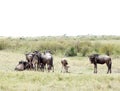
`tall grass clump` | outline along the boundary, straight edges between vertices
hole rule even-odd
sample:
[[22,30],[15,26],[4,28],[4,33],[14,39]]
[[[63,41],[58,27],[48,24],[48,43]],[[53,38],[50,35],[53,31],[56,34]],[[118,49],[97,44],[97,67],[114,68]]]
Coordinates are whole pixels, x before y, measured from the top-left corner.
[[3,50],[8,48],[9,46],[9,42],[7,40],[1,39],[0,42],[0,50]]
[[103,44],[100,49],[101,53],[106,53],[104,54],[109,55],[113,54],[114,50],[114,47],[116,47],[112,44]]

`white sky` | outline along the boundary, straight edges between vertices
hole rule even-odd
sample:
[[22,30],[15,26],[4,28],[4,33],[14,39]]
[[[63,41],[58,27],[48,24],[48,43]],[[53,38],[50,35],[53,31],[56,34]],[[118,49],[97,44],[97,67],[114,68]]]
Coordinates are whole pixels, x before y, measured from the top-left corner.
[[0,36],[49,36],[54,36],[66,34],[71,36],[72,35],[85,35],[89,34],[96,35],[120,35],[120,0],[0,0]]

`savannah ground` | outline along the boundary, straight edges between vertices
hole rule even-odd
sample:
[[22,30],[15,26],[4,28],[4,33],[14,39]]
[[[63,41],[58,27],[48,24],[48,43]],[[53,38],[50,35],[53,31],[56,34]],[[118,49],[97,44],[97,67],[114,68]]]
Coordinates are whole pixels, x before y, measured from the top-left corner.
[[52,55],[54,56],[54,60],[55,72],[50,72],[49,74],[46,70],[46,72],[34,71],[14,71],[15,66],[19,63],[17,62],[23,59],[24,61],[25,57],[24,53],[17,52],[5,50],[6,51],[2,50],[0,52],[0,91],[120,91],[120,57],[118,56],[112,56],[112,74],[106,74],[107,70],[107,66],[105,64],[103,65],[98,65],[98,74],[93,74],[93,65],[91,64],[90,63],[87,57],[81,57],[77,56],[73,57],[67,57],[70,68],[69,69],[70,73],[61,73],[61,65],[60,61],[63,56],[61,55]]

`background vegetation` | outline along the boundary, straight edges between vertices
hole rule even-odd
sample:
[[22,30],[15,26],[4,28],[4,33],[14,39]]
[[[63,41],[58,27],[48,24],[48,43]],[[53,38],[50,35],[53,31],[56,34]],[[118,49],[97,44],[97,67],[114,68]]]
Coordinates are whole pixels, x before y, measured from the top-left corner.
[[0,37],[0,50],[7,50],[21,52],[23,53],[32,51],[37,50],[41,51],[48,50],[48,49],[52,51],[54,55],[55,54],[61,54],[67,56],[85,56],[91,53],[96,53],[112,55],[119,55],[120,53],[120,36],[92,36],[88,35],[86,36],[74,36],[76,37],[70,36],[59,36],[53,37],[49,36],[45,37],[27,38],[22,37],[20,38],[8,38]]

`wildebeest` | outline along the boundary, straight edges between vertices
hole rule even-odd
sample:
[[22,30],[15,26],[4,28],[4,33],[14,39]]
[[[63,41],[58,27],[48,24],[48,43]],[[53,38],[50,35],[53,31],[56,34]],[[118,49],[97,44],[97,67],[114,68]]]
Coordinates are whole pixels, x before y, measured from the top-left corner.
[[30,53],[24,54],[26,55],[26,59],[29,63],[30,65],[30,69],[33,69],[38,70],[39,65],[40,67],[41,59],[41,53],[39,51],[35,51]]
[[22,61],[19,61],[19,63],[15,68],[15,70],[20,71],[22,71],[26,69],[29,69],[30,66],[28,62],[24,61],[20,60]]
[[102,64],[106,63],[106,64],[108,68],[108,69],[107,73],[111,72],[109,73],[113,72],[111,70],[112,62],[111,57],[106,55],[93,54],[89,56],[89,59],[92,64],[94,64],[94,73],[97,73],[97,64]]
[[54,71],[53,58],[52,54],[48,51],[46,51],[46,52],[41,54],[41,62],[43,69],[44,72],[44,68],[46,67],[47,64],[48,73],[52,68],[53,73]]
[[30,65],[30,69],[34,68],[33,67],[32,61],[33,59],[34,53],[32,52],[30,53],[25,54],[26,58],[26,59]]
[[47,51],[43,52],[45,53],[40,53],[39,51],[35,51],[30,53],[25,54],[26,56],[26,61],[27,59],[30,64],[30,68],[35,68],[37,71],[38,67],[39,67],[43,72],[46,67],[47,64],[48,73],[51,69],[52,69],[54,73],[53,59],[51,52],[49,50]]
[[34,56],[33,54],[32,64],[34,69],[37,70],[38,70],[38,68],[42,67],[40,66],[42,63],[41,57],[41,53],[39,51],[35,51],[33,52]]
[[69,72],[68,71],[69,66],[67,66],[68,64],[67,60],[64,58],[61,60],[62,67],[61,71],[62,73],[64,68],[65,72]]

